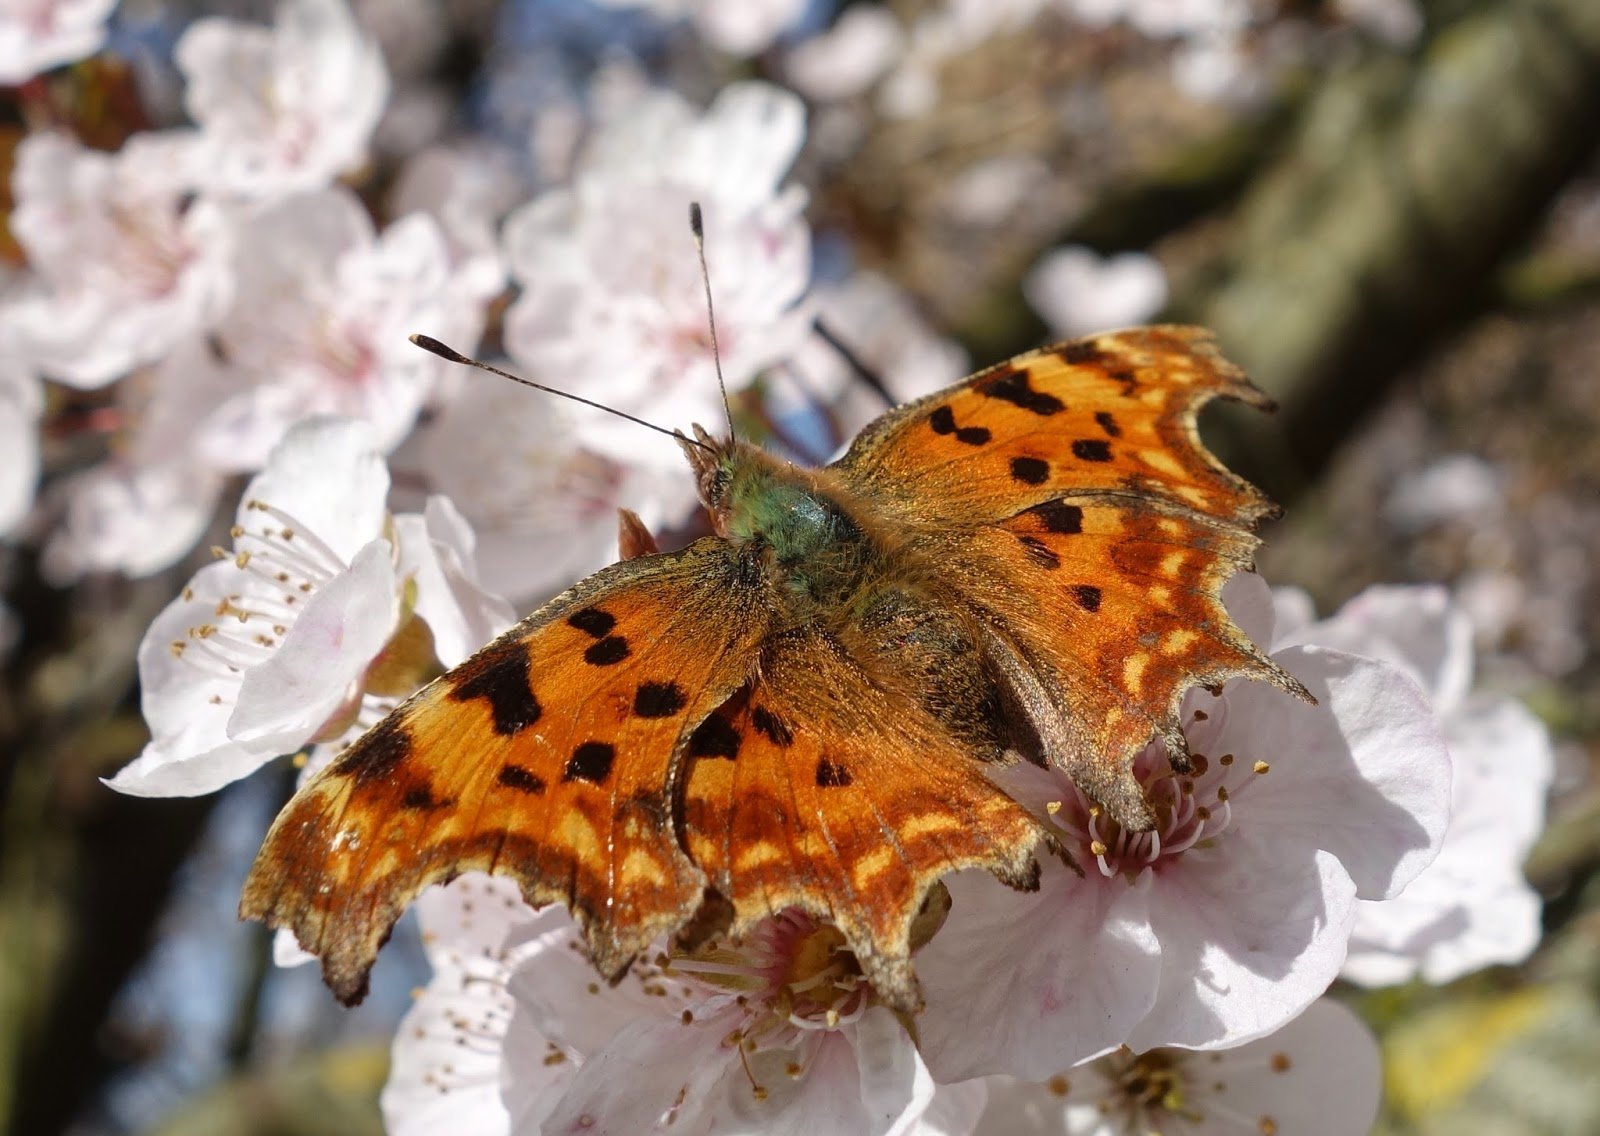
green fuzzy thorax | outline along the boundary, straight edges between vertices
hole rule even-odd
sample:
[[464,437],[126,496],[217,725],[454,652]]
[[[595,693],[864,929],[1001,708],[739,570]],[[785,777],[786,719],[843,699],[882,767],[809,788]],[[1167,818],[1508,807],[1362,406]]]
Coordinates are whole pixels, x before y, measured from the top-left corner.
[[756,543],[770,551],[768,563],[782,574],[783,582],[793,590],[820,598],[846,593],[858,583],[868,544],[860,527],[841,504],[815,489],[809,477],[796,467],[747,451],[728,454],[722,467],[728,476],[722,502],[723,532],[739,544]]

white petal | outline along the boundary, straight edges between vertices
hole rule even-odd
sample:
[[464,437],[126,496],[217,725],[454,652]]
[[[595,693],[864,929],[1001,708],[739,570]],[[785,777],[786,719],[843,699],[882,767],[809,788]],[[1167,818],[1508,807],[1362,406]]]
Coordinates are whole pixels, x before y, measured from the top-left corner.
[[1294,843],[1308,838],[1337,855],[1356,882],[1362,899],[1395,895],[1438,854],[1450,813],[1450,760],[1442,732],[1422,692],[1406,674],[1382,662],[1315,647],[1292,647],[1274,654],[1276,661],[1305,684],[1319,702],[1314,707],[1261,683],[1231,683],[1226,695],[1230,714],[1225,743],[1243,762],[1268,761],[1272,771],[1249,784],[1248,824],[1257,836]]
[[1156,1005],[1131,1033],[1126,1044],[1140,1052],[1164,1046],[1206,1048],[1234,1046],[1277,1029],[1321,995],[1338,975],[1355,918],[1353,881],[1335,857],[1293,834],[1276,832],[1270,840],[1256,840],[1241,828],[1222,834],[1211,848],[1192,848],[1156,878],[1149,904],[1152,929],[1162,948],[1162,969]]
[[383,531],[390,474],[375,445],[372,429],[361,421],[336,418],[315,418],[300,423],[273,449],[265,469],[250,482],[243,496],[238,521],[246,528],[256,527],[258,521],[247,505],[257,499],[287,514],[346,562]]
[[350,569],[317,589],[270,658],[245,673],[227,730],[234,741],[286,753],[313,739],[338,709],[352,700],[352,689],[393,632],[398,612],[397,589],[391,548],[387,540],[374,540],[355,555]]
[[918,955],[916,965],[927,1003],[918,1028],[925,1058],[939,1080],[947,1083],[993,1071],[1042,1078],[1122,1044],[1131,1028],[1152,1008],[1163,951],[1150,924],[1148,880],[1130,886],[1120,876],[1107,881],[1090,866],[1090,875],[1081,880],[1058,864],[1045,860],[1040,889],[1033,894],[1014,893],[983,872],[958,873],[947,882],[955,904],[943,928]]

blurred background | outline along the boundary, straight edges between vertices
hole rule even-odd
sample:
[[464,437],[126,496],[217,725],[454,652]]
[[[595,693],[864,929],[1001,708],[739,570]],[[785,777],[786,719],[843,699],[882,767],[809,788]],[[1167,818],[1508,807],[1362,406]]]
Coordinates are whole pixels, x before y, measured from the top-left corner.
[[[1521,697],[1552,730],[1558,756],[1549,823],[1526,868],[1545,902],[1543,944],[1526,964],[1350,997],[1381,1035],[1388,1079],[1384,1132],[1600,1132],[1600,570],[1600,4],[1585,0],[905,0],[882,4],[802,0],[352,0],[355,21],[381,51],[391,84],[363,161],[340,174],[380,227],[397,216],[397,190],[440,154],[464,155],[491,172],[486,222],[568,180],[595,124],[628,114],[630,91],[668,88],[699,109],[734,80],[764,79],[806,100],[807,138],[789,180],[805,188],[818,322],[904,396],[1059,337],[1157,318],[1205,324],[1281,407],[1271,418],[1211,409],[1203,427],[1214,448],[1286,507],[1258,561],[1269,581],[1306,587],[1324,612],[1378,580],[1446,583],[1473,622],[1480,686]],[[82,523],[70,485],[129,446],[130,409],[114,388],[45,382],[32,409],[40,444],[37,492],[0,550],[0,817],[0,1133],[375,1133],[389,1037],[427,969],[413,933],[396,933],[359,1011],[338,1008],[311,968],[275,969],[266,932],[234,921],[238,887],[267,823],[294,783],[286,762],[204,799],[131,800],[100,785],[145,744],[134,656],[142,633],[205,556],[194,552],[155,566],[47,556],[54,534]],[[272,4],[124,1],[108,16],[103,47],[0,89],[0,215],[20,140],[52,126],[110,153],[136,132],[186,122],[174,45],[197,17],[221,15],[270,27]],[[859,382],[814,391],[822,456],[877,411]],[[21,288],[31,267],[24,246],[0,231],[0,284]],[[510,287],[484,306],[482,351],[498,353]],[[212,540],[225,531],[242,478],[207,507]]]

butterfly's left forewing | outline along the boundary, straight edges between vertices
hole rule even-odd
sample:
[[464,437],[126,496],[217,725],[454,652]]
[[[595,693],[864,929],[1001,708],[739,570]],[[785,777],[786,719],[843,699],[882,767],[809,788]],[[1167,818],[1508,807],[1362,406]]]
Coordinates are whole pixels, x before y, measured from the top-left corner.
[[672,767],[679,740],[746,681],[769,611],[730,559],[728,543],[708,538],[676,554],[638,558],[608,568],[545,606],[452,672],[420,691],[304,786],[275,821],[245,885],[240,915],[292,929],[303,947],[321,957],[328,984],[347,1002],[361,998],[375,953],[404,908],[425,887],[474,869],[512,877],[531,903],[561,902],[574,911],[601,972],[614,976],[656,937],[685,923],[701,905],[705,876],[680,850],[673,832]]

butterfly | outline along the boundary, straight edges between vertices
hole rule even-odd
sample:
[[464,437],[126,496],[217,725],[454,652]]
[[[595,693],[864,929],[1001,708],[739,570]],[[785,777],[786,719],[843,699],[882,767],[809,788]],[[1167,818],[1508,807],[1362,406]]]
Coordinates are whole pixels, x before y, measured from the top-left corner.
[[581,581],[399,706],[302,787],[273,824],[244,887],[240,916],[292,929],[341,1001],[360,1001],[377,952],[402,912],[424,887],[476,870],[512,877],[531,904],[564,903],[580,926],[595,967],[614,981],[662,935],[690,943],[744,932],[774,913],[797,907],[836,926],[884,1003],[910,1013],[921,1004],[912,963],[912,924],[941,876],[978,867],[1021,889],[1037,886],[1039,856],[1052,848],[1048,825],[996,783],[999,772],[1021,761],[1061,770],[1125,829],[1148,830],[1156,819],[1130,769],[1137,753],[1159,737],[1179,773],[1190,762],[1176,716],[1186,690],[1244,677],[1305,693],[1241,634],[1219,602],[1223,582],[1252,563],[1256,527],[1275,507],[1206,451],[1196,431],[1199,408],[1215,396],[1270,405],[1198,328],[1156,326],[1097,335],[1020,356],[878,417],[832,465],[803,469],[736,439],[678,435],[715,533],[672,553],[641,552]]

